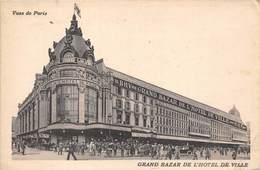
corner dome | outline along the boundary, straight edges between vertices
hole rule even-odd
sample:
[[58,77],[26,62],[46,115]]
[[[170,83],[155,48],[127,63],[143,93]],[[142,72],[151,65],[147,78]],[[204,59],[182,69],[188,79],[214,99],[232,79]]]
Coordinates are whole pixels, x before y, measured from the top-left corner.
[[53,42],[53,52],[50,47],[49,49],[49,53],[50,61],[57,61],[61,62],[66,52],[68,52],[72,53],[74,57],[79,58],[85,58],[86,60],[90,57],[93,61],[94,62],[95,61],[94,52],[94,48],[89,39],[85,40],[82,36],[82,32],[80,27],[78,27],[78,22],[74,13],[72,20],[71,19],[71,24],[69,29],[66,29],[66,35],[57,43],[58,42]]
[[[87,58],[88,57],[83,55],[92,49],[88,46],[87,46],[86,42],[83,38],[83,37],[76,35],[71,35],[72,37],[72,43],[71,41],[70,45],[73,50],[75,50],[77,57],[83,58]],[[54,55],[58,57],[58,58],[62,57],[62,53],[66,46],[66,37],[63,37],[57,44],[54,48]]]
[[238,117],[240,117],[240,113],[235,106],[235,104],[233,107],[228,113]]

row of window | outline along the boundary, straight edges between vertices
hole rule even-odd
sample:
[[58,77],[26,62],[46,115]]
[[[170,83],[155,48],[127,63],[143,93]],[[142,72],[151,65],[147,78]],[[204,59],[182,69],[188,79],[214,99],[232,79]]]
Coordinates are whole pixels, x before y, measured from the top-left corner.
[[159,125],[170,126],[174,127],[187,128],[187,122],[180,120],[169,118],[158,116],[157,117],[157,121]]
[[[123,107],[123,101],[120,99],[116,99],[116,107],[122,109]],[[124,103],[125,109],[125,110],[129,111],[131,110],[130,103],[131,102],[127,101]],[[138,103],[135,103],[134,106],[134,112],[136,113],[140,113],[140,108]],[[145,106],[143,106],[142,109],[142,113],[145,114],[149,114],[148,111],[147,107]],[[150,109],[150,115],[153,115],[154,113],[153,109]]]
[[[124,89],[125,88],[115,86],[115,91],[117,95],[123,96],[127,98],[132,99],[138,101],[142,101],[142,102],[147,104],[154,105],[154,101],[153,99],[139,93],[131,91],[132,90]],[[123,91],[125,92],[124,95],[123,95]]]
[[204,123],[209,124],[210,123],[210,119],[204,116],[197,114],[198,113],[189,112],[189,118],[191,118],[199,121]]
[[[120,110],[116,110],[116,123],[121,124],[130,125],[130,117],[131,113],[129,112],[125,112],[125,119],[123,119],[123,112]],[[143,123],[142,127],[149,127],[153,128],[154,126],[154,121],[152,118],[150,121],[150,126],[147,122],[147,117],[145,116],[143,116],[143,120],[142,125]],[[141,126],[139,122],[140,121],[139,119],[140,115],[136,114],[134,116],[134,125],[137,126]]]
[[158,107],[158,115],[159,115],[171,118],[176,119],[187,121],[187,116],[184,114],[175,110],[165,109],[167,108]]
[[163,126],[158,126],[157,129],[158,133],[163,134],[169,135],[180,136],[187,136],[188,134],[187,130],[180,128],[167,127]]

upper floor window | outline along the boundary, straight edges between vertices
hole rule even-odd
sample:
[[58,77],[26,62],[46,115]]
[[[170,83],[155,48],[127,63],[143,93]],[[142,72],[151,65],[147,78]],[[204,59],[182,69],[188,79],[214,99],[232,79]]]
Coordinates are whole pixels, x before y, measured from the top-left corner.
[[146,127],[147,125],[147,118],[145,116],[143,119],[143,127]]
[[130,98],[130,91],[128,90],[126,90],[126,97]]
[[125,108],[126,110],[130,110],[130,102],[126,101],[128,102],[125,102]]
[[154,103],[153,99],[150,99],[150,104],[153,105]]
[[130,113],[128,112],[126,112],[125,119],[125,124],[129,125],[130,123]]
[[135,93],[135,100],[139,100],[139,94],[137,93]]
[[139,115],[135,115],[135,125],[138,126],[139,124]]
[[64,120],[72,122],[77,122],[78,120],[78,92],[78,87],[75,85],[62,85],[57,88],[57,103],[56,107],[57,111],[57,121],[61,121]]
[[143,113],[146,114],[147,114],[147,108],[145,106],[143,109]]
[[118,123],[122,123],[122,111],[118,110],[117,111],[117,120],[116,118],[117,122]]
[[60,73],[61,77],[75,77],[76,75],[76,71],[72,69],[64,69],[66,70],[61,70]]
[[143,102],[146,103],[147,97],[143,95]]
[[122,95],[122,88],[120,87],[115,87],[116,91],[116,94],[121,95]]
[[67,52],[63,55],[62,62],[75,62],[74,53],[70,51]]
[[97,91],[93,89],[89,88],[87,88],[85,92],[85,123],[87,123],[96,122],[97,112]]
[[116,107],[121,108],[122,108],[122,100],[118,99],[116,101]]
[[140,112],[139,111],[139,105],[136,103],[135,102],[134,108],[136,113]]

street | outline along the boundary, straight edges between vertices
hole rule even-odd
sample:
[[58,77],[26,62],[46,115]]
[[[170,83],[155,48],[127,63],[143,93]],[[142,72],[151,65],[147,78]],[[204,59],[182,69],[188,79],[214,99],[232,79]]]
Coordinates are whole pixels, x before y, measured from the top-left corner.
[[[68,152],[63,152],[62,156],[57,154],[59,153],[53,151],[39,150],[40,149],[31,148],[27,147],[25,151],[25,156],[20,153],[15,151],[12,154],[12,159],[15,160],[66,160]],[[88,152],[87,152],[82,155],[82,154],[75,153],[75,157],[76,156],[78,160],[128,160],[150,160],[154,158],[148,157],[136,157],[138,156],[131,157],[129,156],[121,157],[119,152],[118,151],[117,156],[108,157],[105,153],[102,153],[101,156],[93,156]],[[212,153],[212,155],[211,159],[214,160],[232,160],[231,153],[226,156],[221,156],[217,151],[216,153]],[[249,159],[249,155],[241,154],[237,156],[237,160],[242,160]],[[180,160],[192,160],[192,156],[190,155],[181,155]],[[198,155],[198,160],[202,160],[206,159],[203,157],[199,157]],[[70,160],[73,160],[73,157],[70,157]],[[165,158],[166,157],[162,158],[165,159]]]

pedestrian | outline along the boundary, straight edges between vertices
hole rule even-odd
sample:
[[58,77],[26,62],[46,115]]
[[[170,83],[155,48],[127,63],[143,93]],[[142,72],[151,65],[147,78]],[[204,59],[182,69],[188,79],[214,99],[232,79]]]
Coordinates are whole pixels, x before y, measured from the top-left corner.
[[81,153],[83,156],[85,148],[85,143],[83,141],[80,147]]
[[172,158],[172,147],[170,146],[168,146],[167,154],[166,155],[166,160],[168,157],[170,161]]
[[177,145],[175,148],[175,159],[180,159],[180,149]]
[[60,142],[58,148],[58,155],[62,155],[63,148],[63,144],[64,143]]
[[198,160],[198,156],[196,152],[196,150],[194,150],[193,155],[193,160]]
[[67,157],[67,161],[68,160],[70,159],[70,155],[73,155],[71,156],[75,159],[73,160],[77,160],[77,159],[74,153],[76,148],[76,144],[74,142],[70,142],[69,145],[69,149]]
[[206,148],[205,155],[205,159],[207,160],[211,159],[209,158],[211,157],[209,148]]
[[232,154],[232,159],[235,160],[236,160],[237,156],[237,153],[235,149]]
[[121,153],[121,157],[124,157],[124,148],[125,146],[123,141],[122,140],[120,147]]
[[25,155],[25,149],[26,145],[25,147],[25,141],[22,141],[21,143],[22,155]]

